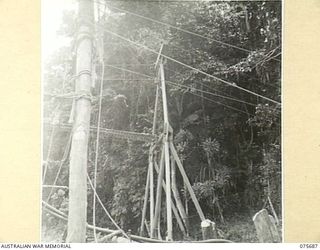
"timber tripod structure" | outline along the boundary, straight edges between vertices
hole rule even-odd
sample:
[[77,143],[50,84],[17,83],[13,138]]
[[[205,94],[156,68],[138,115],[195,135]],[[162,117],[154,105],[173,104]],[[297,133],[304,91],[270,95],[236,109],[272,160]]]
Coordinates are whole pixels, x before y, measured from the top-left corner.
[[[176,166],[178,167],[186,187],[190,195],[191,199],[202,222],[203,228],[204,238],[207,238],[206,231],[214,230],[214,223],[206,220],[198,201],[193,190],[173,142],[173,130],[169,122],[166,87],[164,67],[164,60],[161,55],[164,45],[162,44],[155,64],[155,68],[158,72],[156,80],[157,84],[153,124],[153,135],[155,134],[157,113],[159,102],[159,92],[161,91],[162,100],[163,122],[163,131],[158,141],[150,146],[149,155],[149,163],[147,180],[144,201],[140,230],[140,235],[143,236],[145,226],[147,226],[146,219],[147,202],[149,201],[150,230],[148,230],[151,238],[157,238],[161,239],[160,227],[161,197],[163,188],[166,196],[166,208],[167,230],[166,241],[173,241],[172,212],[181,231],[186,238],[189,233],[189,228],[187,215],[180,198],[176,183]],[[154,175],[155,171],[157,176],[156,195],[154,197]],[[157,146],[160,150],[160,157],[156,157],[155,149]],[[155,160],[160,158],[159,163]]]
[[[162,54],[164,45],[162,44],[159,51],[155,51],[125,38],[110,31],[104,30],[106,32],[158,55],[155,65],[157,76],[155,80],[156,91],[152,134],[138,133],[104,128],[100,127],[103,84],[104,80],[103,41],[102,36],[96,43],[101,45],[98,49],[99,61],[102,67],[99,103],[98,125],[96,127],[90,126],[91,107],[92,97],[91,90],[93,79],[93,31],[94,17],[93,2],[88,0],[79,0],[79,27],[75,46],[76,52],[76,64],[75,89],[74,93],[55,96],[59,98],[73,98],[72,110],[69,121],[73,123],[72,125],[45,121],[45,125],[53,126],[52,132],[55,128],[71,130],[70,137],[56,177],[53,185],[46,185],[45,181],[52,143],[52,138],[49,143],[48,158],[44,165],[43,182],[43,188],[51,188],[48,199],[42,202],[45,210],[68,223],[66,242],[86,242],[87,229],[93,230],[95,241],[98,242],[96,231],[108,234],[102,239],[109,239],[121,235],[118,241],[155,242],[174,242],[173,231],[173,218],[175,218],[179,229],[185,238],[189,237],[190,231],[187,213],[181,201],[176,182],[177,168],[181,175],[185,186],[195,207],[201,222],[203,241],[197,242],[230,242],[229,240],[216,239],[215,223],[206,219],[193,190],[173,142],[173,130],[170,124],[168,111],[165,72],[164,67],[165,60],[170,60],[217,80],[218,78],[202,71],[180,62],[168,56]],[[123,139],[149,142],[150,146],[148,154],[147,175],[139,236],[124,232],[113,219],[96,192],[97,162],[99,151],[99,137],[100,133]],[[69,186],[60,188],[69,188],[68,215],[54,208],[49,202],[53,188],[57,188],[56,183],[62,165],[67,159],[70,150]],[[96,133],[97,137],[96,144],[96,153],[94,179],[93,183],[87,173],[88,142],[90,133]],[[95,225],[95,207],[96,201],[100,204],[105,212],[117,229],[113,230],[99,227]],[[93,194],[93,225],[87,224],[87,183],[91,187]],[[157,135],[157,114],[160,104],[160,98],[162,99],[163,131]],[[271,101],[275,101],[220,79],[220,81],[231,86]],[[160,230],[160,220],[161,214],[165,214],[166,222],[166,234],[162,235],[164,230]],[[165,193],[165,206],[162,206],[162,192]],[[165,207],[164,212],[160,209]]]

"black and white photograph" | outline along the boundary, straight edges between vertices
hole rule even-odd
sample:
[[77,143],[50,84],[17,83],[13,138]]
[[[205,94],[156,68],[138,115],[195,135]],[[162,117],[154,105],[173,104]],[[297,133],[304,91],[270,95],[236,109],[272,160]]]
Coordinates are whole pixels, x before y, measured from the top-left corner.
[[49,243],[281,243],[283,239],[282,100],[282,30],[283,4],[281,0],[250,1],[162,0],[41,0],[41,19],[42,74],[41,81],[42,108],[41,177],[41,242]]

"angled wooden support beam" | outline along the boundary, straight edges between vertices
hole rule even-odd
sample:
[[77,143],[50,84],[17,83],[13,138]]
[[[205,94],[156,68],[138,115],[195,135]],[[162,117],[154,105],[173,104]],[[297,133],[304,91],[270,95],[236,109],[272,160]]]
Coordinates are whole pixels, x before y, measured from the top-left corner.
[[144,226],[146,215],[148,199],[149,193],[149,189],[150,175],[149,173],[150,169],[148,169],[146,184],[145,194],[144,197],[144,201],[142,213],[142,216],[140,230],[140,236],[143,236],[144,232]]
[[98,243],[110,242],[113,237],[118,235],[122,233],[122,231],[120,230],[118,230],[105,236],[100,239],[99,239]]
[[147,230],[148,235],[150,238],[150,226],[145,219],[144,223]]
[[161,240],[162,240],[161,234],[161,230],[160,225],[161,227],[160,222],[160,216],[158,219],[158,225],[157,223],[158,227],[158,239]]
[[157,185],[156,198],[155,211],[153,220],[153,224],[151,226],[151,238],[154,238],[157,232],[156,228],[160,214],[161,204],[162,186],[162,181],[164,174],[164,150],[162,147],[160,162],[160,168],[158,174]]
[[180,197],[176,182],[176,167],[174,158],[172,156],[171,161],[171,166],[172,170],[171,174],[172,184],[172,190],[173,196],[177,205],[178,210],[183,221],[186,229],[186,235],[190,234],[189,233],[189,222],[184,208],[181,200]]
[[195,206],[201,220],[202,221],[206,220],[205,219],[205,217],[198,201],[195,195],[189,180],[186,174],[182,164],[180,160],[177,152],[172,142],[170,142],[170,148],[173,156],[176,162],[180,172],[182,176],[188,190],[192,200]]

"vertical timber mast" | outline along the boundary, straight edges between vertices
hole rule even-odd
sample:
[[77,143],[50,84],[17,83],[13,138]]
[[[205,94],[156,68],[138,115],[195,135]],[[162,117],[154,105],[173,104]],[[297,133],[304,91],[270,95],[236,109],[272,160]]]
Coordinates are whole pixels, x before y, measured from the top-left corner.
[[76,76],[75,91],[76,95],[75,108],[75,118],[73,126],[73,133],[71,150],[70,155],[69,192],[69,204],[68,225],[67,242],[74,243],[81,243],[86,241],[87,199],[87,161],[88,143],[90,128],[91,98],[91,86],[92,78],[91,74],[92,66],[92,49],[93,51],[92,37],[94,17],[93,2],[86,0],[79,0],[79,8],[78,12],[79,22],[79,27],[76,42]]

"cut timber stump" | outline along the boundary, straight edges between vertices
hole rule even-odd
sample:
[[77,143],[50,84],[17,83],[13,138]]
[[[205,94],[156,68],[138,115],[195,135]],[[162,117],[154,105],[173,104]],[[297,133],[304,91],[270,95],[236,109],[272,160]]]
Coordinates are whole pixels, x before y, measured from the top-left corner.
[[207,219],[201,222],[201,226],[203,239],[204,240],[217,238],[215,227],[215,223]]
[[264,243],[279,243],[281,240],[276,226],[273,217],[269,215],[266,209],[263,209],[254,215],[253,219],[254,223],[256,229],[259,242]]

